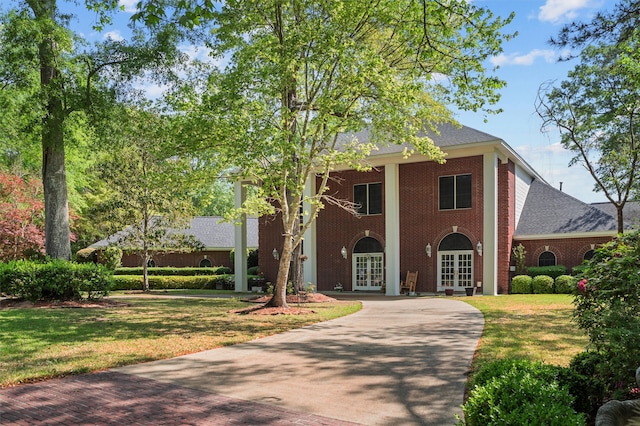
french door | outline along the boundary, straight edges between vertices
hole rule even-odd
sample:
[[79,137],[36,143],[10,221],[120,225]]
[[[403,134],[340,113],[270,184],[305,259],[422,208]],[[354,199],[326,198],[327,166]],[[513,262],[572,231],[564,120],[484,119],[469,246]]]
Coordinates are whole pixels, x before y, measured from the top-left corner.
[[466,287],[473,287],[473,258],[474,254],[473,250],[465,250],[461,251],[442,251],[438,253],[439,258],[438,269],[438,290],[452,289],[456,291],[462,290]]
[[353,258],[353,276],[354,290],[380,290],[384,280],[384,270],[383,253],[354,253]]

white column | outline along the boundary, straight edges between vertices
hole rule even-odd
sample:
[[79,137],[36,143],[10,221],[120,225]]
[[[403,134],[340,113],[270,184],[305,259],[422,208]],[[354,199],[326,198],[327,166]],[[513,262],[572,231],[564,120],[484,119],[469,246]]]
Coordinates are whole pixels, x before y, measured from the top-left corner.
[[[304,253],[308,258],[303,264],[303,277],[304,283],[311,283],[317,287],[317,255],[316,222],[314,221],[304,236]],[[306,184],[304,191],[305,198],[315,195],[316,187],[315,175],[312,175]],[[309,214],[311,210],[311,205],[305,202],[303,205],[303,212],[304,210],[303,221],[305,222],[310,219]]]
[[483,247],[482,261],[483,267],[483,295],[497,295],[497,247],[498,225],[498,155],[494,152],[484,153],[483,160],[483,177],[484,181],[483,190],[483,197],[484,201],[483,212],[483,239],[482,243]]
[[[235,292],[245,292],[248,290],[247,275],[247,233],[246,216],[243,215],[241,224],[235,226],[234,237],[235,241],[234,242],[235,253],[234,260],[235,282]],[[246,198],[246,189],[241,181],[237,181],[234,185],[235,207],[237,208],[241,207]]]
[[399,166],[396,164],[387,164],[385,167],[385,235],[386,245],[385,249],[386,283],[386,295],[391,296],[399,295],[400,268],[399,203]]

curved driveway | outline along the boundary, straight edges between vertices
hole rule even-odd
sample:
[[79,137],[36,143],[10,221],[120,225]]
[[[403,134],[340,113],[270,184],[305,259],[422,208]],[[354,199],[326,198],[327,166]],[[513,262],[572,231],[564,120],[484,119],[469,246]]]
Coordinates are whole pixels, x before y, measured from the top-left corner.
[[[91,406],[91,389],[106,390],[106,394],[96,395],[100,405],[110,407],[114,416],[121,406],[122,421],[131,422],[137,413],[142,417],[141,424],[306,424],[343,425],[351,423],[370,425],[453,425],[456,421],[453,414],[460,414],[467,372],[484,326],[482,314],[476,309],[462,302],[443,298],[401,298],[363,297],[363,310],[352,315],[246,343],[170,359],[118,368],[103,373],[24,386],[0,391],[0,410],[6,401],[9,412],[20,404],[20,388],[26,396],[44,386],[68,396],[76,385],[79,398],[86,406]],[[78,423],[66,420],[67,424],[95,423],[102,415],[95,412],[83,419],[81,413],[75,413]],[[136,395],[140,400],[139,407],[135,404]]]
[[168,360],[125,367],[115,370],[235,398],[280,406],[285,408],[368,425],[455,424],[454,413],[461,413],[466,376],[484,324],[482,314],[476,309],[462,302],[438,298],[385,298],[381,300],[364,300],[364,308],[356,314],[243,344],[198,353]]

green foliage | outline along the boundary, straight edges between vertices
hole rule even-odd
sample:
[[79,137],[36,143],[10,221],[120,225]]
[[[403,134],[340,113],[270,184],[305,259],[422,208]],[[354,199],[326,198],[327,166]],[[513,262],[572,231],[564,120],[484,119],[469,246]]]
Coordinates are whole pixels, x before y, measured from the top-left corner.
[[101,253],[100,257],[106,267],[111,270],[114,271],[121,266],[121,262],[123,254],[123,250],[118,247],[114,246],[110,246],[105,249]]
[[532,278],[528,275],[518,275],[513,277],[511,285],[511,292],[514,294],[529,294],[533,292],[532,283]]
[[[229,162],[248,180],[261,183],[259,189],[235,214],[274,214],[274,206],[278,205],[284,235],[281,256],[282,268],[276,283],[278,300],[285,296],[289,261],[305,232],[328,201],[353,212],[349,205],[329,195],[329,173],[339,164],[363,171],[370,169],[362,160],[370,154],[376,143],[408,143],[428,158],[442,163],[444,155],[425,131],[436,130],[437,124],[453,122],[454,118],[447,106],[454,105],[464,110],[492,112],[504,83],[485,67],[486,60],[502,51],[502,42],[512,37],[501,30],[513,17],[500,18],[470,2],[415,2],[411,0],[384,0],[376,2],[319,2],[304,0],[296,3],[244,1],[224,4],[219,10],[208,10],[216,27],[211,45],[214,56],[231,58],[223,70],[210,76],[208,84],[212,87],[200,101],[188,105],[192,113],[184,116],[185,140],[206,148],[214,147],[219,158]],[[338,135],[355,134],[367,127],[370,140],[339,140]],[[176,9],[179,22],[193,22],[193,8]],[[304,193],[305,182],[318,177],[316,192]],[[434,79],[432,75],[447,75],[446,82]],[[299,213],[303,208],[305,222],[300,226]],[[142,9],[136,19],[146,19],[147,13]],[[264,6],[273,12],[263,13]]]
[[[212,275],[220,275],[231,274],[231,268],[221,266],[219,267],[188,268],[180,267],[156,267],[147,269],[150,276],[179,276]],[[143,267],[122,267],[115,270],[114,275],[143,275]]]
[[584,416],[575,412],[572,406],[573,398],[566,388],[562,387],[556,379],[560,371],[558,367],[548,366],[541,363],[533,363],[526,361],[507,361],[494,365],[488,365],[474,384],[467,401],[463,406],[465,422],[460,424],[471,426],[504,425],[534,425],[547,426],[551,425],[564,426],[585,424]]
[[247,269],[247,274],[250,275],[258,275],[258,270],[259,270],[258,266],[252,266]]
[[[286,290],[286,294],[288,295],[295,294],[295,291],[294,286],[292,281],[288,281],[287,283]],[[267,287],[266,292],[269,294],[273,294],[275,289],[275,287],[273,283],[267,282]]]
[[[185,276],[174,275],[168,276],[154,276],[149,276],[149,287],[151,290],[174,289],[212,289],[233,290],[235,287],[234,275],[207,275]],[[144,284],[143,277],[139,275],[117,275],[113,277],[114,284],[112,290],[144,290]]]
[[523,275],[527,273],[526,262],[526,251],[523,245],[521,243],[512,249],[513,257],[515,264],[515,271],[516,275]]
[[554,280],[552,277],[545,275],[538,275],[533,277],[531,285],[532,286],[532,290],[534,294],[550,294],[554,293]]
[[640,231],[620,235],[614,240],[597,249],[576,288],[574,299],[574,318],[579,327],[588,334],[592,349],[598,353],[608,362],[597,364],[596,373],[603,380],[607,387],[608,395],[617,399],[628,398],[630,389],[635,388],[635,371],[640,361],[640,278],[638,267],[640,263]]
[[80,300],[82,292],[87,292],[89,299],[97,298],[107,295],[112,283],[111,272],[103,266],[90,263],[78,264],[60,260],[53,260],[45,263],[21,260],[0,264],[0,290],[5,294],[33,301],[40,300]]
[[76,262],[81,263],[93,263],[97,262],[98,253],[97,249],[91,248],[85,248],[77,251],[75,258]]
[[555,279],[554,292],[558,294],[571,294],[574,292],[577,280],[574,276],[568,275],[560,275]]
[[577,354],[571,361],[569,367],[561,370],[558,379],[563,386],[566,386],[570,393],[575,397],[574,404],[576,411],[584,413],[591,419],[595,419],[598,408],[603,404],[605,395],[605,383],[598,373],[599,366],[608,362],[600,353],[590,351]]
[[527,267],[527,274],[533,277],[540,275],[546,275],[551,277],[555,279],[557,276],[563,275],[567,273],[567,268],[562,265],[556,265],[552,266],[547,266]]
[[[559,130],[562,145],[574,153],[571,164],[579,163],[585,166],[595,180],[595,189],[605,194],[618,211],[622,211],[625,203],[638,189],[638,176],[636,172],[640,159],[635,138],[638,108],[640,100],[640,80],[637,65],[640,61],[639,29],[635,28],[629,37],[609,45],[597,43],[585,47],[580,54],[581,62],[568,74],[568,79],[553,87],[551,82],[540,90],[536,109],[544,122],[543,128]],[[620,216],[618,222],[618,234],[624,231],[624,219]]]
[[584,264],[578,265],[573,267],[571,271],[571,275],[575,277],[580,276],[581,276],[588,267],[588,264],[582,263]]

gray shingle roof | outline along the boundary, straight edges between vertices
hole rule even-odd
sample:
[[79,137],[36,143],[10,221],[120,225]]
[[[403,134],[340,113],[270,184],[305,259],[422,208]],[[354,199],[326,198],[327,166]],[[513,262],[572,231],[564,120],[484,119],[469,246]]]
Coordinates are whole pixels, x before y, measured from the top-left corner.
[[616,231],[617,227],[617,222],[615,217],[602,210],[580,201],[565,193],[545,183],[535,180],[531,184],[514,236],[533,235],[544,235],[574,233],[582,233]]
[[[225,250],[234,248],[235,228],[234,223],[220,222],[223,218],[215,216],[197,216],[192,219],[189,228],[177,231],[186,235],[192,235],[204,245],[206,249],[223,249]],[[247,218],[247,246],[253,248],[258,248],[258,218]],[[117,242],[119,237],[122,233],[126,233],[126,229],[105,239],[91,245],[92,248],[101,248],[106,247],[111,243]]]
[[[634,228],[638,228],[640,225],[640,201],[628,201],[625,205],[623,209],[623,218],[625,225],[625,229]],[[615,207],[612,203],[606,202],[601,203],[592,203],[591,205],[609,214],[615,218],[617,217],[617,211]]]
[[[438,125],[439,134],[428,132],[428,136],[433,140],[436,146],[443,148],[476,143],[500,141],[504,143],[500,138],[478,130],[466,126],[458,127],[450,123],[446,123]],[[412,144],[396,144],[390,143],[385,145],[379,145],[379,149],[371,154],[374,156],[383,154],[400,153],[406,148],[412,148]],[[355,133],[348,133],[340,135],[340,142],[345,143],[350,141],[353,137],[357,138],[359,142],[364,143],[370,142],[371,136],[369,129],[365,129]]]

